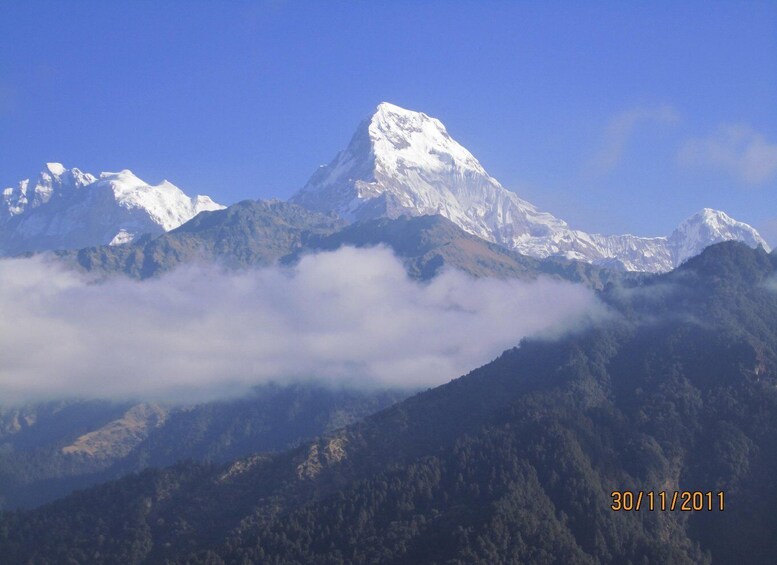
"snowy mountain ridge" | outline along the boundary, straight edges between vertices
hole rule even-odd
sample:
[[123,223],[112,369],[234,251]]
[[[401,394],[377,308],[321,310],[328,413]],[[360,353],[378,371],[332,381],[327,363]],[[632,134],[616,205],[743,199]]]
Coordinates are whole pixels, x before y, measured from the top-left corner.
[[97,177],[76,168],[68,169],[58,163],[47,163],[36,180],[25,179],[16,186],[3,189],[0,210],[0,255],[55,249],[79,248],[97,245],[128,243],[141,234],[157,235],[179,226],[202,211],[221,209],[225,207],[204,196],[190,197],[170,182],[164,181],[157,185],[151,185],[140,179],[129,170],[102,173]]
[[[410,111],[388,103],[381,103],[371,117],[360,124],[346,149],[340,152],[330,164],[322,166],[290,201],[318,212],[335,212],[350,222],[375,218],[440,214],[469,233],[535,258],[557,256],[635,271],[665,272],[670,270],[713,243],[731,239],[770,249],[755,229],[719,211],[706,208],[682,222],[668,237],[592,234],[570,228],[566,222],[524,200],[491,177],[471,153],[451,137],[442,122],[421,112]],[[56,163],[48,163],[35,180],[28,179],[2,191],[0,206],[0,255],[128,243],[141,234],[157,235],[178,227],[202,211],[225,208],[206,196],[190,197],[167,180],[151,186],[128,170],[94,175]]]
[[437,119],[384,102],[378,106],[374,114],[359,126],[347,148],[339,153],[331,163],[321,167],[290,201],[320,212],[334,211],[349,221],[406,215],[440,214],[470,233],[530,256],[542,258],[557,255],[598,264],[619,266],[628,270],[660,272],[669,271],[710,244],[734,238],[753,246],[769,247],[754,228],[731,218],[723,212],[705,209],[687,219],[668,237],[647,237],[592,234],[572,229],[561,219],[542,211],[505,188],[486,172],[474,156],[449,135],[444,125]]

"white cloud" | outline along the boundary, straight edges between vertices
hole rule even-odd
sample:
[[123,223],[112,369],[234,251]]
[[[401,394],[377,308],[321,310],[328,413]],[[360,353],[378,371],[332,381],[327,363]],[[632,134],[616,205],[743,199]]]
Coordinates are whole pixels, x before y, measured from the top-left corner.
[[317,379],[325,382],[369,386],[430,386],[443,383],[491,360],[529,333],[563,331],[600,311],[593,293],[579,286],[550,280],[526,282],[471,278],[459,272],[445,272],[426,285],[409,280],[400,262],[387,249],[345,249],[304,258],[292,271],[275,268],[227,273],[211,266],[187,266],[158,279],[139,282],[121,278],[97,283],[38,258],[0,260],[0,396],[5,403],[58,397],[196,399],[237,393],[252,385],[268,381]]
[[588,165],[595,171],[602,174],[613,170],[619,163],[631,138],[639,126],[646,123],[674,124],[680,119],[675,109],[668,105],[662,105],[655,107],[640,107],[621,112],[611,119],[606,130],[603,145]]
[[768,141],[764,136],[747,125],[725,125],[710,137],[687,140],[680,148],[678,157],[680,162],[688,166],[707,167],[725,171],[740,180],[753,185],[762,184],[777,177],[777,144]]

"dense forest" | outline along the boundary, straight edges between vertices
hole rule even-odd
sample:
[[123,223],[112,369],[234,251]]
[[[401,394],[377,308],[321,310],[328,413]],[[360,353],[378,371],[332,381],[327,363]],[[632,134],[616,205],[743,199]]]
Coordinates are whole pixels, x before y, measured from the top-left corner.
[[[670,274],[609,286],[600,294],[610,313],[560,337],[527,339],[492,362],[448,384],[414,396],[368,418],[280,454],[250,456],[224,465],[183,463],[161,470],[148,470],[80,492],[31,511],[6,512],[0,520],[0,553],[7,562],[63,563],[560,563],[773,563],[777,552],[777,349],[777,256],[733,242],[712,246]],[[693,512],[651,510],[613,511],[611,492],[616,491],[724,491],[726,508]]]
[[359,420],[408,396],[411,391],[346,389],[307,383],[271,384],[256,387],[240,398],[172,406],[101,401],[56,401],[0,410],[0,509],[35,506],[64,496],[76,488],[83,488],[150,467],[164,467],[182,460],[221,463],[254,453],[281,451]]

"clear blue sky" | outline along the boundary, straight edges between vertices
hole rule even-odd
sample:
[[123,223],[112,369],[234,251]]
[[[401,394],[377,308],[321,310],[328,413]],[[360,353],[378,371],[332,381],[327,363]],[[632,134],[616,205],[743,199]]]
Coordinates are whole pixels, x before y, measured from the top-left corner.
[[386,2],[26,2],[0,1],[0,186],[35,174],[47,160],[93,172],[129,168],[151,183],[167,178],[190,193],[206,193],[227,204],[246,198],[286,198],[347,143],[356,126],[383,99],[442,119],[451,134],[473,152],[493,176],[528,200],[583,229],[608,233],[667,234],[680,220],[705,206],[719,208],[761,229],[772,244],[777,244],[777,3],[773,2]]

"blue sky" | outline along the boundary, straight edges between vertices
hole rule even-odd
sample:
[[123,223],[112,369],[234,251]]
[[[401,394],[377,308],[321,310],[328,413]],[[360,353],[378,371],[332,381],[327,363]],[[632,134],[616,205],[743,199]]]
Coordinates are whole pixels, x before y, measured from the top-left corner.
[[716,207],[759,228],[772,244],[777,244],[777,3],[773,2],[238,2],[0,2],[0,186],[36,174],[47,160],[95,172],[129,168],[150,183],[167,178],[190,193],[206,193],[226,204],[247,198],[286,198],[305,183],[310,174],[346,145],[356,125],[384,100],[440,118],[453,136],[474,153],[490,173],[521,196],[582,229],[607,233],[668,234],[679,221],[703,207]]

